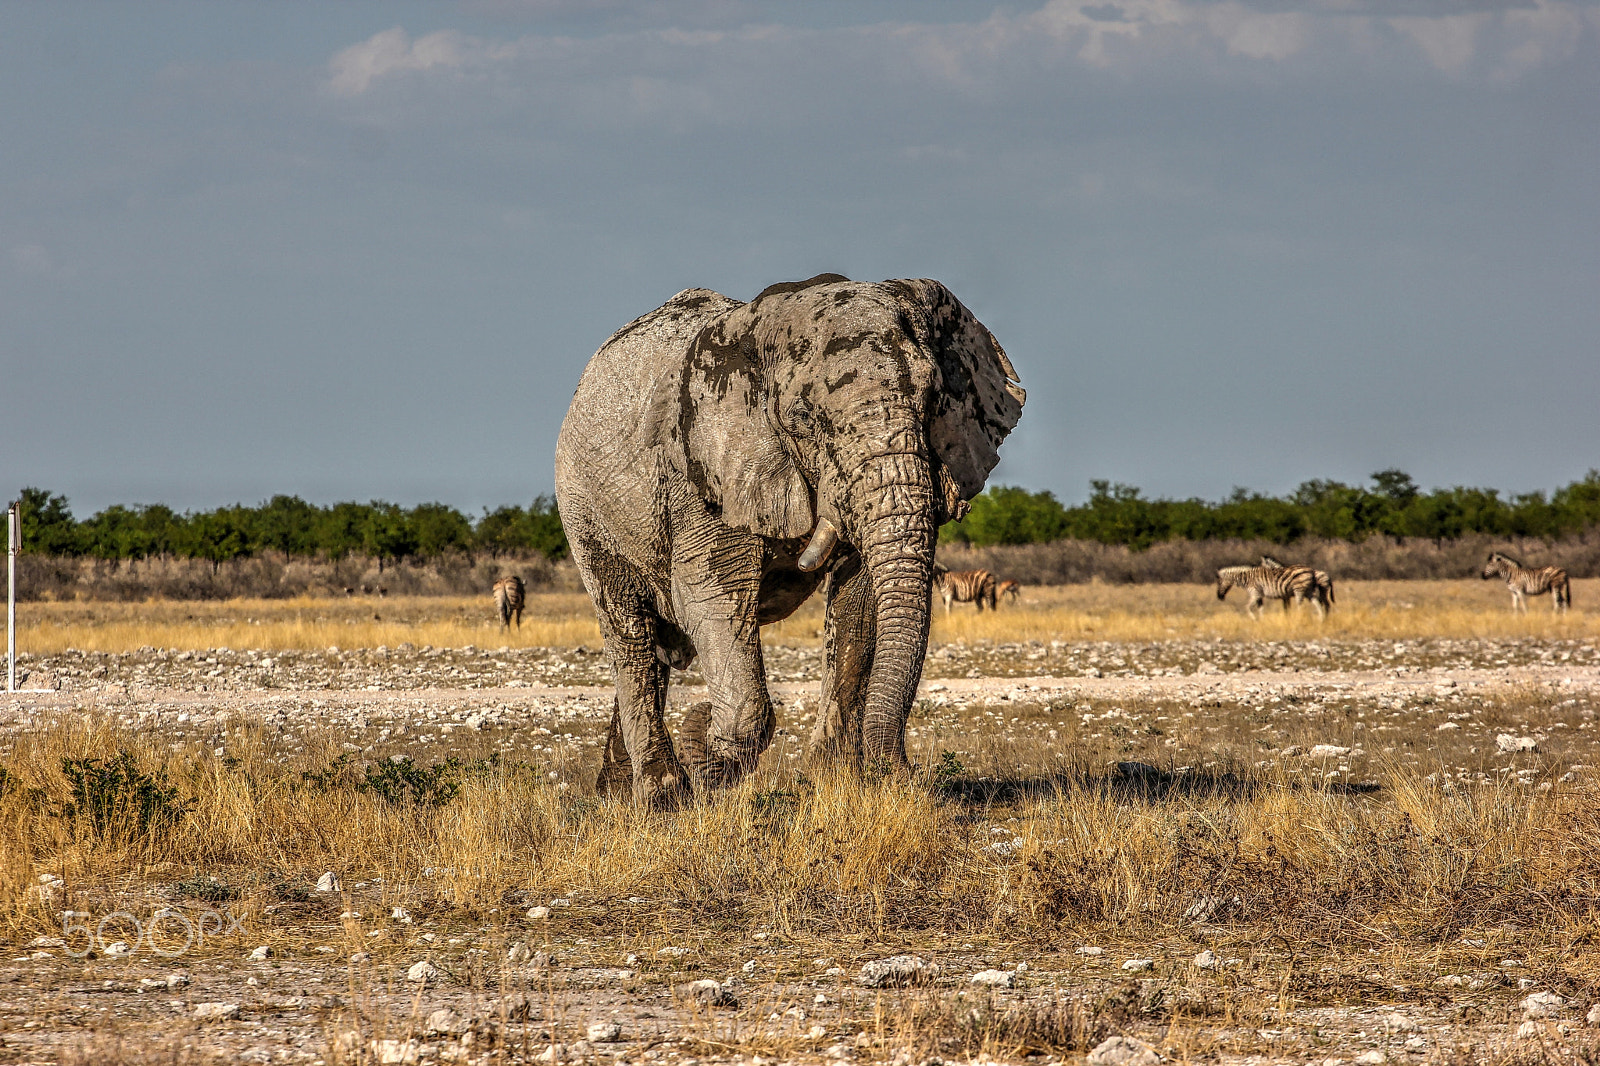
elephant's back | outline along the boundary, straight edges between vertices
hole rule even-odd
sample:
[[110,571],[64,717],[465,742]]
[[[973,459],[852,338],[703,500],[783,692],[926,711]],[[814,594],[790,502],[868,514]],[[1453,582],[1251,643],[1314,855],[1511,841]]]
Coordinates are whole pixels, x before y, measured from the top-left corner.
[[689,344],[711,320],[743,304],[709,289],[690,289],[679,293],[660,307],[628,323],[611,336],[591,358],[579,382],[558,438],[556,457],[557,488],[570,490],[576,481],[603,485],[617,470],[632,470],[654,428],[649,423],[649,408],[658,383],[683,366]]

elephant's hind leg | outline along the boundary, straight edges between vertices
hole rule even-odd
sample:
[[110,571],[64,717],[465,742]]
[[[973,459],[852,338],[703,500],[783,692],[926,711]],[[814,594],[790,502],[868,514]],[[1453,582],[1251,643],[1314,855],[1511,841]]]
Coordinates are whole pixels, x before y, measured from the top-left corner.
[[673,808],[693,798],[689,777],[677,757],[665,721],[668,668],[656,655],[656,616],[645,608],[629,612],[613,601],[600,616],[602,632],[612,661],[616,681],[617,701],[597,789],[615,788],[624,778],[621,768],[624,756],[630,772],[632,797],[637,804],[654,808]]

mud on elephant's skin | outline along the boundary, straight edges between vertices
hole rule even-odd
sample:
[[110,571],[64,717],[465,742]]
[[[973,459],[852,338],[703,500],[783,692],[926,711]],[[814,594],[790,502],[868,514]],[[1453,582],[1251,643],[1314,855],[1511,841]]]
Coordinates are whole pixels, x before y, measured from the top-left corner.
[[[826,597],[824,680],[812,758],[904,768],[904,725],[915,696],[928,636],[932,560],[938,525],[962,515],[998,460],[998,447],[1019,420],[1025,395],[1005,353],[986,328],[941,284],[926,279],[857,284],[835,274],[771,287],[746,304],[705,289],[689,289],[615,333],[590,360],[562,427],[556,454],[556,485],[563,521],[614,666],[617,694],[599,785],[647,805],[672,806],[700,787],[727,786],[752,767],[771,740],[776,722],[765,679],[758,627],[788,615],[821,586]],[[698,657],[710,698],[689,710],[676,751],[664,721],[669,670],[686,668]]]

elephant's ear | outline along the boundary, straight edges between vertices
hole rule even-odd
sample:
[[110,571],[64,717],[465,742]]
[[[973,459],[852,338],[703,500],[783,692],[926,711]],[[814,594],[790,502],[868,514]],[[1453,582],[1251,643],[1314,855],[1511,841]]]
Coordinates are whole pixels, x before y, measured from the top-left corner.
[[942,467],[940,478],[946,496],[956,495],[956,501],[946,500],[950,517],[959,517],[957,501],[966,501],[980,492],[999,458],[997,449],[1018,422],[1026,396],[1007,354],[986,327],[940,283],[925,279],[895,282],[921,313],[911,316],[921,341],[933,355],[942,380],[935,393],[929,428],[930,443]]
[[678,438],[682,442],[687,478],[708,503],[720,507],[723,522],[774,538],[800,538],[810,533],[814,524],[810,488],[782,442],[762,366],[749,330],[749,315],[737,311],[704,329],[689,349],[679,400]]

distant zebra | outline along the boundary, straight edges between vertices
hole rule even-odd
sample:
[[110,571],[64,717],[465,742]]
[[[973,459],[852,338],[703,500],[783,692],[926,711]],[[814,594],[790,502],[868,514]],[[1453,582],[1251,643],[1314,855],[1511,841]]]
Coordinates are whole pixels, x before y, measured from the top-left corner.
[[996,608],[996,581],[988,570],[979,569],[960,571],[951,571],[936,565],[934,569],[934,582],[942,597],[947,615],[950,613],[952,602],[973,602],[981,614],[986,602],[991,611]]
[[1488,580],[1498,577],[1504,580],[1511,594],[1513,610],[1526,611],[1525,596],[1552,593],[1553,610],[1558,611],[1571,607],[1571,590],[1567,571],[1558,567],[1525,568],[1520,562],[1500,552],[1491,552],[1481,574],[1482,579]]
[[1321,618],[1323,608],[1316,594],[1314,571],[1308,567],[1231,566],[1217,569],[1217,598],[1224,601],[1229,590],[1235,587],[1245,590],[1248,595],[1246,609],[1251,618],[1259,617],[1258,613],[1267,597],[1280,600],[1286,613],[1292,598],[1296,603],[1311,602]]
[[[1314,594],[1324,614],[1334,604],[1335,599],[1333,582],[1328,572],[1313,568],[1313,575],[1315,583]],[[1261,558],[1261,566],[1284,568],[1284,564],[1271,557],[1264,554]]]
[[509,628],[514,617],[519,631],[521,615],[525,604],[525,588],[523,580],[517,575],[499,579],[493,586],[493,595],[502,626]]
[[1013,603],[1017,602],[1020,594],[1020,585],[1016,580],[1009,580],[1000,581],[996,586],[996,591],[997,597],[1009,597]]

